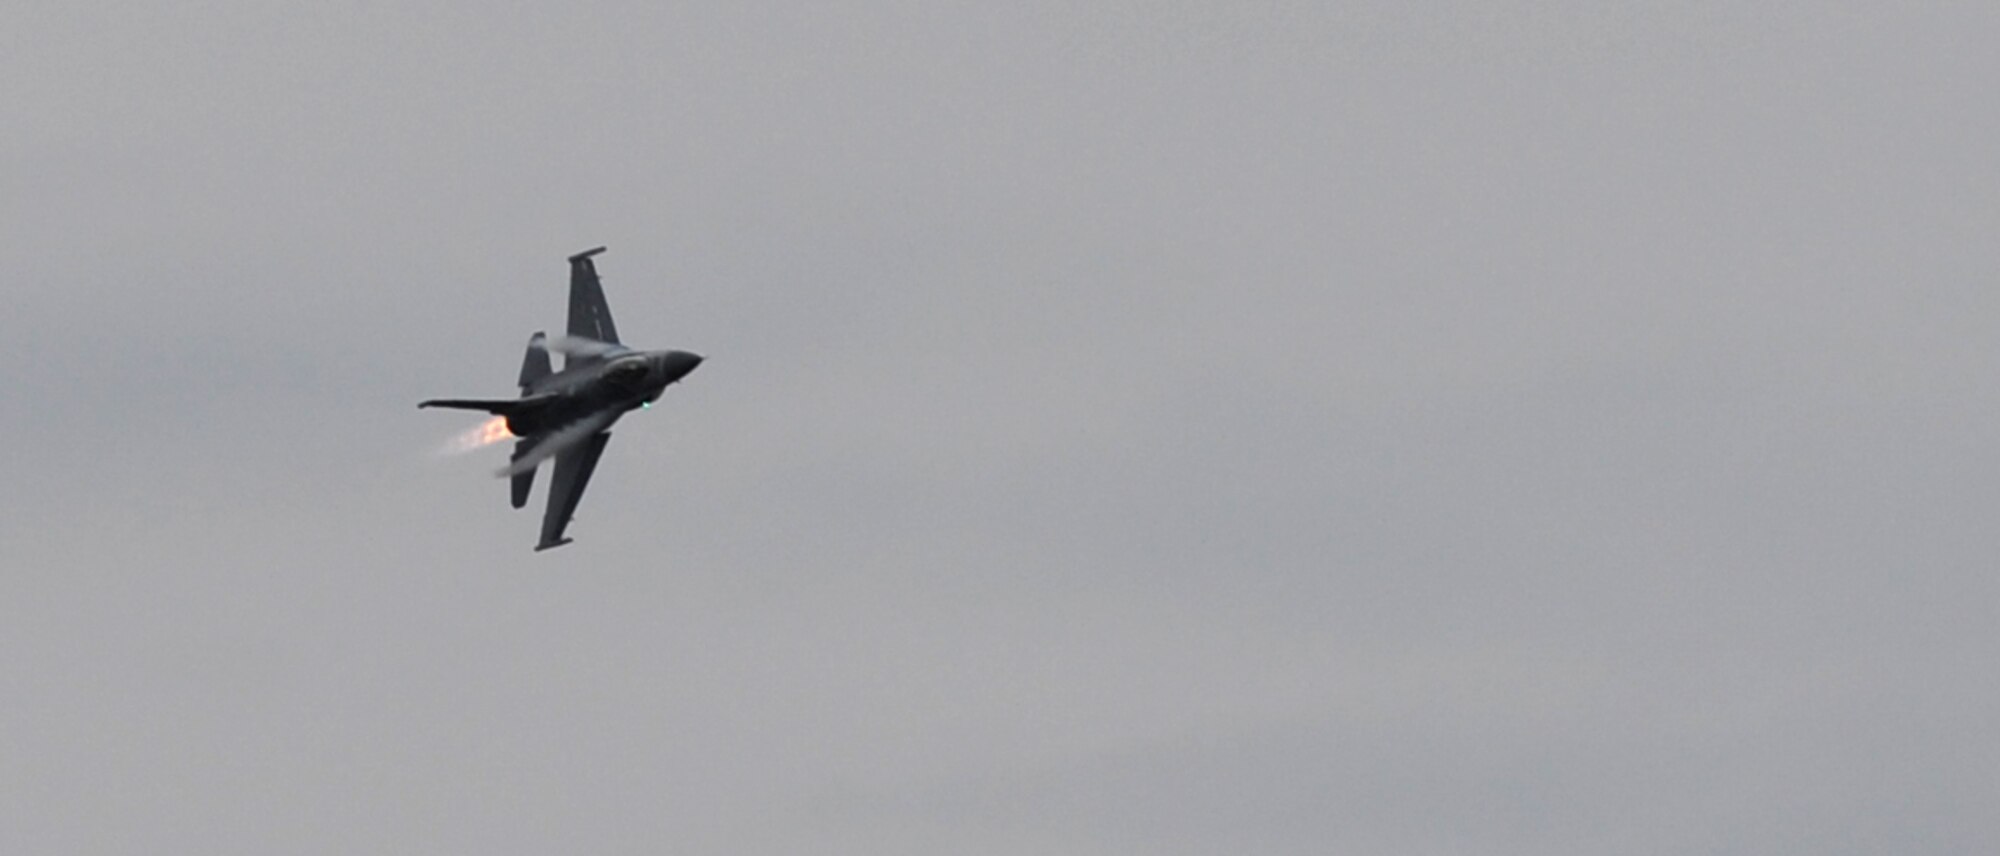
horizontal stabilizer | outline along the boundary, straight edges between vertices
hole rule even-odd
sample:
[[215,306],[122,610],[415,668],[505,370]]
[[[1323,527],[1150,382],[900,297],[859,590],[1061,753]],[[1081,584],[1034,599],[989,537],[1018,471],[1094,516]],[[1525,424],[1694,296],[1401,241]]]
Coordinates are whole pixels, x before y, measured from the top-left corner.
[[[535,468],[531,467],[524,470],[514,473],[511,480],[511,505],[517,509],[524,507],[529,497],[535,475]],[[514,462],[530,453],[534,441],[527,439],[517,441],[511,457]]]
[[552,366],[545,334],[538,331],[532,335],[525,352],[518,381],[518,385],[525,391],[529,390],[533,385],[553,374]]
[[572,543],[573,539],[565,537],[558,540],[542,543],[537,545],[534,550],[538,552],[558,547]]

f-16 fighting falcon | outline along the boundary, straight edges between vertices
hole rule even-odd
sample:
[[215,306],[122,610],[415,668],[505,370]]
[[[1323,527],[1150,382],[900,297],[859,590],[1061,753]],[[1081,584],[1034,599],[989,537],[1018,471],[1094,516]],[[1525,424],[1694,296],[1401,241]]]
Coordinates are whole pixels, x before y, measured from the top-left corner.
[[[563,534],[610,436],[608,429],[626,412],[649,405],[704,361],[698,354],[675,350],[639,351],[621,345],[592,258],[606,249],[599,247],[570,257],[571,277],[567,336],[551,341],[540,331],[531,336],[519,376],[520,398],[499,400],[437,399],[421,402],[419,408],[438,407],[484,411],[504,418],[506,430],[518,439],[509,464],[496,474],[511,479],[511,504],[518,509],[526,505],[538,463],[553,456],[555,462],[537,552],[571,542]],[[563,370],[552,370],[550,351],[565,355]]]

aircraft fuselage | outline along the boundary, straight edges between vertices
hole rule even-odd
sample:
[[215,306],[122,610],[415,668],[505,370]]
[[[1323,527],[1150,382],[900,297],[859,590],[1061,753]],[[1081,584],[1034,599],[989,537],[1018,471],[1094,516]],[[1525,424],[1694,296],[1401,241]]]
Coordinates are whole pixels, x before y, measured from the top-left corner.
[[631,351],[592,364],[552,374],[523,390],[523,406],[506,415],[509,431],[521,438],[532,438],[592,414],[610,413],[618,415],[657,400],[668,386],[681,380],[702,362],[703,357],[683,350]]

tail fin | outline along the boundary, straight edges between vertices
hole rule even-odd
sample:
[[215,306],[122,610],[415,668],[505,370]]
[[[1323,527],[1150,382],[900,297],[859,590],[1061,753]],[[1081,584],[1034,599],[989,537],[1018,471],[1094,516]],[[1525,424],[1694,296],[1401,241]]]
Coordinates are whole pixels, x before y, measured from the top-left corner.
[[547,347],[545,333],[538,331],[531,336],[524,357],[518,384],[525,392],[532,386],[553,373],[551,361]]
[[421,409],[433,407],[482,411],[498,415],[505,415],[519,407],[522,403],[522,399],[492,400],[462,399],[435,399],[422,402],[417,406]]

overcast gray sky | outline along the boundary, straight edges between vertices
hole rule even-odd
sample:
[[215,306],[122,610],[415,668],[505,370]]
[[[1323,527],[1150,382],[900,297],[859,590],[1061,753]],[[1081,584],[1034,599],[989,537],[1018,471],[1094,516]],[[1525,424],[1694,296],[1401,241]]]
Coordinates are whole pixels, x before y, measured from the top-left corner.
[[[0,11],[0,321],[13,353],[0,418],[0,850],[8,853],[1955,854],[2000,851],[1998,394],[2000,18],[1991,3],[1185,3],[452,4],[42,3]],[[562,326],[568,254],[601,244],[607,293],[627,341],[711,357],[659,406],[621,422],[564,549],[532,554],[539,511],[509,511],[495,451],[447,460],[432,453],[471,419],[412,406],[426,397],[507,395],[528,333]]]

